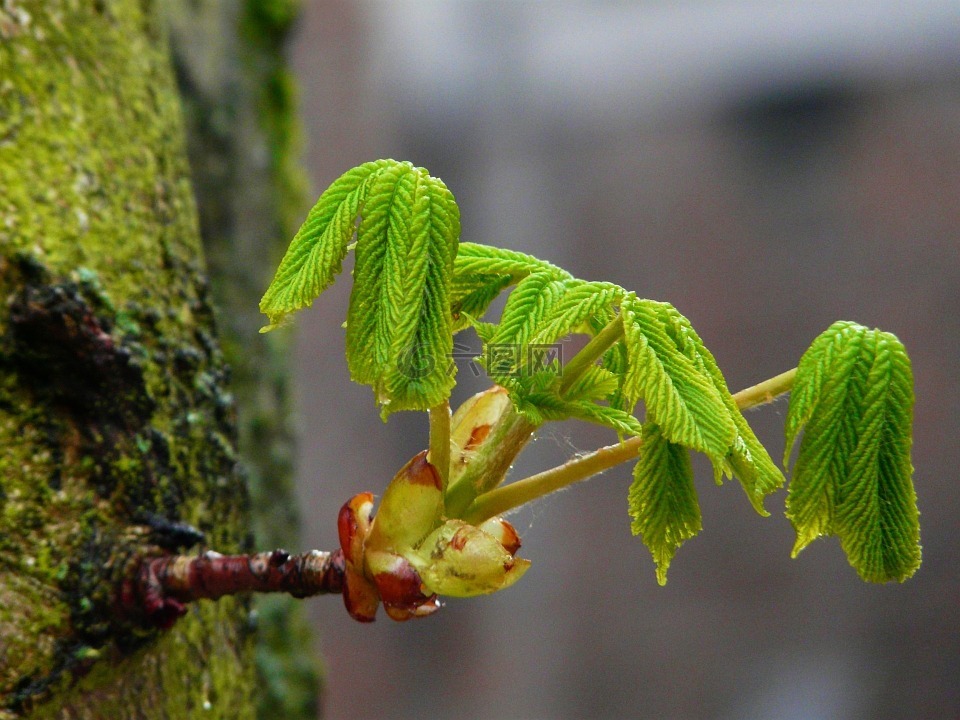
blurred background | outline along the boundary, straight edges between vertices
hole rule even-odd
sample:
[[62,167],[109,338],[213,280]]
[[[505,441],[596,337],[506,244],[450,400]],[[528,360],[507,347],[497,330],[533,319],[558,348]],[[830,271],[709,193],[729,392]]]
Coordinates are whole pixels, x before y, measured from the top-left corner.
[[[383,156],[410,160],[444,179],[462,207],[463,239],[520,249],[561,265],[582,278],[614,281],[647,297],[671,302],[692,321],[736,390],[794,366],[810,341],[836,319],[849,319],[897,333],[912,355],[916,380],[915,481],[921,513],[924,565],[904,585],[870,586],[857,579],[834,538],[821,540],[791,561],[792,531],[783,514],[784,492],[768,499],[769,519],[754,514],[736,482],[717,489],[704,462],[697,467],[704,531],[680,550],[661,589],[648,551],[630,532],[626,503],[628,465],[511,515],[533,566],[521,583],[493,597],[451,602],[427,622],[358,624],[348,618],[338,598],[308,601],[328,675],[324,704],[327,718],[960,718],[960,543],[957,517],[960,402],[960,6],[955,0],[773,3],[743,0],[614,3],[416,2],[367,3],[306,0],[294,47],[314,196],[351,166]],[[299,484],[306,547],[334,548],[338,507],[357,491],[381,491],[398,467],[426,445],[426,416],[402,412],[382,425],[370,389],[348,383],[342,329],[350,283],[341,281],[297,321]],[[565,424],[548,428],[519,460],[513,477],[528,475],[615,439],[592,426]],[[748,416],[775,458],[781,456],[783,401]],[[460,363],[456,401],[486,386]],[[457,340],[480,353],[477,337],[466,333]]]

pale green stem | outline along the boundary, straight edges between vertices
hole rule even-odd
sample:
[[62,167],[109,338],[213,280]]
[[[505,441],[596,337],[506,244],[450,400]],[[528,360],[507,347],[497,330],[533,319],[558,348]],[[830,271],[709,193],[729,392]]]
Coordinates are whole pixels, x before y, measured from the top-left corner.
[[[476,451],[469,465],[445,494],[446,510],[449,517],[459,517],[477,497],[491,491],[502,483],[510,467],[536,429],[536,425],[510,407],[492,429],[490,434]],[[616,317],[585,345],[563,368],[560,392],[564,393],[602,356],[605,351],[623,336],[622,322]]]
[[559,389],[561,395],[565,394],[574,383],[615,343],[623,336],[623,325],[619,316],[609,323],[582,348],[568,363],[563,366],[563,373]]
[[[636,436],[618,444],[601,448],[587,455],[573,459],[562,465],[487,492],[476,498],[462,516],[468,523],[477,524],[572,484],[586,479],[636,457],[642,445],[642,437]],[[792,388],[796,368],[737,393],[733,396],[741,410],[769,402]]]
[[449,402],[446,400],[429,410],[429,461],[437,470],[440,476],[442,490],[446,492],[450,471],[450,459],[451,455],[450,448],[451,420]]
[[751,387],[741,390],[732,396],[741,410],[771,402],[784,393],[789,392],[793,385],[797,369],[795,368],[771,378]]
[[474,456],[461,475],[451,486],[445,496],[446,510],[449,517],[460,517],[462,512],[471,504],[476,497],[497,487],[504,479],[515,459],[529,441],[537,427],[524,416],[519,413],[511,406],[495,424],[487,438],[476,451]]
[[472,503],[463,516],[464,521],[475,525],[557,490],[590,477],[636,457],[643,440],[638,436],[617,444],[601,448],[585,456],[570,460],[565,464],[490,491],[480,496]]

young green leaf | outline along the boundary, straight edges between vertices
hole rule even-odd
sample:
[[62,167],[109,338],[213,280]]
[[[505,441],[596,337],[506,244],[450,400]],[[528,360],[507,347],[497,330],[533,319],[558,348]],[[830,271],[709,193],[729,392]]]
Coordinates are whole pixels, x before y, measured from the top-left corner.
[[669,329],[668,305],[636,297],[630,293],[621,304],[621,315],[624,325],[624,337],[628,358],[622,391],[628,405],[644,399],[649,420],[657,424],[665,437],[670,441],[704,453],[715,463],[722,463],[738,435],[735,424],[712,379],[686,355],[678,349]]
[[551,344],[573,333],[590,334],[593,330],[593,318],[615,306],[626,295],[626,291],[613,283],[569,280],[564,283],[564,291],[558,301],[536,326],[530,342],[536,344]]
[[619,409],[586,400],[568,400],[560,397],[555,390],[551,391],[520,392],[513,396],[519,410],[537,425],[547,421],[560,421],[568,419],[576,419],[607,427],[622,435],[634,436],[642,434],[642,425],[634,416]]
[[348,364],[353,380],[372,386],[385,414],[398,410],[429,408],[445,399],[455,383],[449,360],[452,352],[452,319],[448,293],[459,232],[459,213],[452,195],[442,182],[428,175],[426,171],[409,165],[399,165],[384,170],[370,183],[362,218],[358,231],[353,289],[348,310],[346,342]]
[[874,582],[902,581],[911,576],[920,565],[919,527],[910,456],[912,425],[913,383],[909,357],[895,335],[848,323],[834,325],[813,343],[799,364],[796,386],[801,391],[791,398],[787,422],[788,444],[802,427],[803,436],[788,493],[787,513],[797,532],[794,556],[819,535],[837,534],[850,562],[863,579]]
[[668,441],[656,424],[645,423],[642,431],[643,443],[628,497],[633,533],[640,536],[650,551],[657,566],[657,581],[663,586],[667,579],[667,571],[678,548],[702,529],[701,515],[694,486],[692,466],[687,448]]
[[361,213],[370,182],[388,167],[402,165],[391,160],[379,160],[362,164],[343,174],[322,194],[293,239],[272,281],[260,302],[260,311],[268,316],[270,324],[260,332],[266,332],[280,325],[287,316],[311,304],[334,280],[341,271],[348,244],[356,230],[356,220]]
[[496,362],[487,368],[494,380],[502,384],[511,383],[511,378],[522,377],[528,363],[536,360],[536,354],[529,351],[536,346],[548,346],[571,334],[595,332],[594,321],[597,316],[607,313],[626,292],[611,283],[588,282],[571,278],[558,279],[550,272],[536,272],[522,279],[510,294],[495,333],[485,342],[488,358],[495,354],[503,358],[504,362]]
[[858,338],[866,329],[862,326],[849,321],[837,321],[815,339],[801,359],[791,392],[789,410],[785,425],[785,435],[786,439],[783,462],[785,468],[789,463],[789,458],[796,439],[801,429],[810,419],[825,382],[831,377],[831,369],[837,361],[837,355],[845,349],[850,353],[853,345],[858,342]]
[[460,246],[455,263],[455,280],[462,277],[476,277],[505,276],[511,279],[511,284],[515,284],[523,278],[534,273],[546,273],[556,279],[571,279],[572,277],[568,272],[548,262],[520,252],[485,245],[477,243],[463,242]]
[[480,318],[484,315],[490,305],[512,282],[512,278],[506,275],[501,276],[483,276],[455,277],[451,289],[451,309],[454,322],[453,332],[455,333],[472,326],[476,327]]
[[688,320],[670,305],[664,309],[668,331],[681,351],[697,365],[712,381],[736,426],[737,435],[723,463],[714,463],[716,481],[720,484],[723,472],[737,477],[755,510],[762,516],[770,515],[763,506],[764,498],[784,485],[785,478],[753,431],[738,407],[727,386],[726,381],[714,358]]
[[453,319],[450,306],[450,288],[460,232],[459,211],[451,193],[440,180],[407,162],[381,160],[362,165],[344,174],[323,193],[292,242],[259,306],[272,322],[264,331],[277,326],[286,316],[310,304],[339,274],[350,240],[356,235],[356,268],[347,319],[347,359],[353,380],[372,386],[385,415],[400,409],[427,409],[445,400],[455,382],[449,360],[452,350]]
[[606,400],[618,390],[619,384],[619,379],[615,373],[601,366],[591,366],[563,393],[565,398],[571,400]]
[[471,325],[471,318],[480,319],[489,306],[506,288],[516,284],[529,275],[537,273],[547,274],[556,280],[571,279],[569,273],[549,263],[525,254],[475,243],[461,243],[454,263],[454,274],[451,287],[451,300],[455,333]]
[[548,273],[539,272],[530,275],[521,280],[510,294],[505,305],[497,330],[489,345],[516,348],[518,362],[506,368],[507,372],[516,372],[522,367],[525,351],[537,330],[550,316],[567,291],[566,281],[557,280]]

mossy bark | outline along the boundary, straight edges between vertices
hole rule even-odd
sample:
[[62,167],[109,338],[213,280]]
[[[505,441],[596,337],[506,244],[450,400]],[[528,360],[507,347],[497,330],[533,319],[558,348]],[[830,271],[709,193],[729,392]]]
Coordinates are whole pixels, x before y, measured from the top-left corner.
[[144,0],[9,0],[0,7],[0,298],[0,455],[0,717],[151,718],[249,718],[254,716],[251,626],[246,600],[199,603],[168,633],[144,631],[115,611],[116,585],[137,557],[171,541],[169,522],[186,522],[205,532],[207,544],[225,553],[249,549],[248,499],[237,465],[234,407],[214,323],[184,145],[180,105],[172,74],[161,4]]
[[[237,399],[240,456],[252,499],[252,524],[257,549],[300,549],[299,520],[293,486],[293,436],[289,381],[292,352],[289,333],[259,334],[264,319],[256,304],[306,209],[305,179],[298,160],[299,138],[294,85],[283,51],[299,10],[298,0],[181,0],[168,6],[174,64],[185,112],[188,152],[198,204],[201,234],[208,263],[225,356],[231,368],[231,388]],[[303,720],[317,717],[319,674],[302,603],[285,595],[257,596],[252,603],[257,616],[258,717]]]

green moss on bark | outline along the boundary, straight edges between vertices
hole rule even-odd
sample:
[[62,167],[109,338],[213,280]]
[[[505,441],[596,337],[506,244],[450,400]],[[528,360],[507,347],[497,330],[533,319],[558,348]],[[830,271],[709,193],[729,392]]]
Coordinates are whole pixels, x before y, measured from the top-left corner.
[[[289,334],[259,335],[262,319],[256,303],[306,208],[305,181],[299,162],[299,129],[295,112],[295,88],[284,57],[285,43],[300,4],[289,0],[234,0],[227,2],[176,3],[172,10],[174,57],[185,110],[189,157],[194,173],[202,235],[211,271],[225,354],[233,370],[232,387],[238,398],[241,458],[253,499],[255,540],[258,548],[300,548],[299,523],[293,486],[293,438],[289,360],[292,355]],[[258,717],[313,718],[317,715],[318,667],[309,640],[311,634],[301,603],[284,596],[262,596],[253,600],[258,617],[257,665],[259,676]],[[204,39],[212,35],[218,39],[214,45]]]
[[[245,548],[247,520],[244,485],[236,472],[233,401],[226,389],[226,367],[216,341],[183,140],[180,110],[158,8],[145,1],[14,0],[0,5],[0,225],[0,297],[8,300],[0,317],[0,557],[0,713],[46,717],[191,717],[201,707],[206,717],[252,717],[252,679],[247,607],[241,600],[199,605],[163,637],[138,630],[114,614],[112,582],[157,539],[146,527],[151,516],[188,522],[206,531],[209,544],[225,552]],[[52,331],[59,342],[39,341]]]

